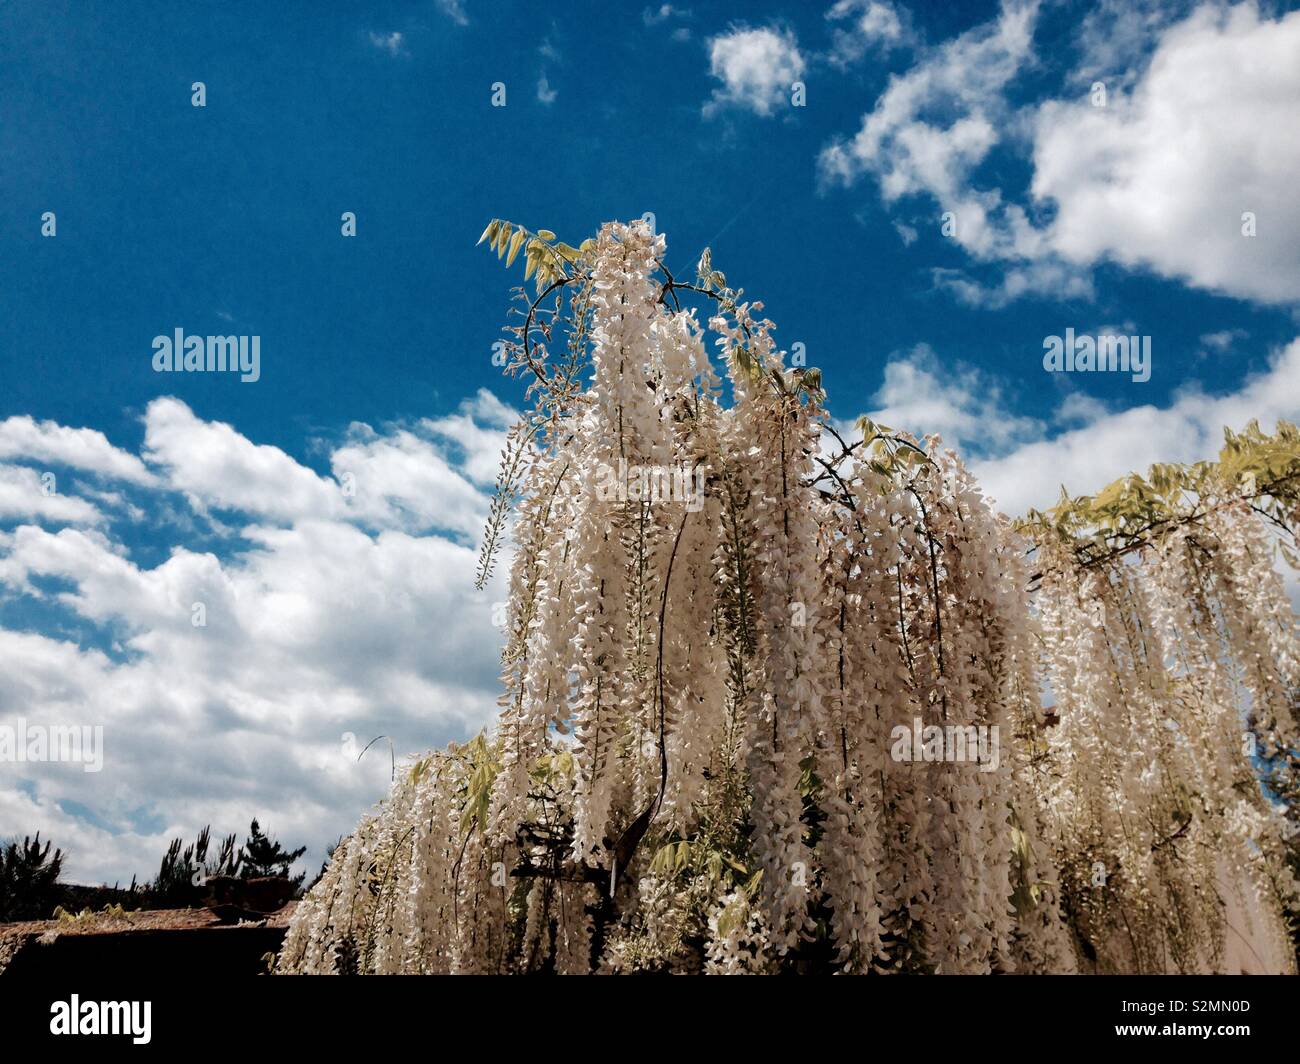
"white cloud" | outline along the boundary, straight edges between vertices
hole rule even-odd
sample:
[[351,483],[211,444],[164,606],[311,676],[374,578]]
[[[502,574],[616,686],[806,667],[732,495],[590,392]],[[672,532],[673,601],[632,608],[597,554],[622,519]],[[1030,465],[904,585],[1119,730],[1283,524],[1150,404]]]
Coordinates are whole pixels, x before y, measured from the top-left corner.
[[969,306],[993,310],[1001,309],[1018,299],[1030,295],[1049,296],[1057,300],[1091,301],[1095,295],[1090,273],[1053,260],[1004,267],[999,278],[994,284],[983,284],[973,279],[965,272],[948,268],[934,268],[931,272],[934,287],[951,292],[961,302]]
[[[1093,107],[1086,101],[1048,103],[1039,111],[1035,128],[1033,196],[1056,204],[1057,211],[1047,235],[1052,249],[1071,262],[1087,265],[1105,259],[1182,279],[1193,286],[1268,303],[1300,302],[1300,200],[1293,185],[1300,170],[1300,138],[1288,134],[1300,113],[1300,11],[1274,21],[1260,18],[1252,4],[1227,9],[1206,6],[1165,32],[1145,74],[1129,95],[1111,94],[1106,108]],[[1243,212],[1254,212],[1257,236],[1243,236]]]
[[[1014,110],[1006,97],[1015,79],[1037,62],[1033,46],[1037,0],[1004,0],[999,17],[922,54],[913,68],[893,78],[852,139],[834,139],[819,155],[823,182],[848,184],[873,175],[886,206],[908,196],[924,196],[955,217],[954,239],[976,262],[994,265],[1004,276],[991,285],[945,269],[943,285],[967,303],[999,307],[1026,294],[1091,298],[1090,270],[1104,261],[1153,272],[1199,288],[1266,303],[1300,302],[1300,201],[1291,185],[1300,169],[1300,139],[1280,133],[1294,125],[1300,104],[1300,11],[1271,21],[1250,2],[1230,8],[1209,3],[1172,25],[1178,6],[1123,9],[1109,2],[1083,19],[1078,32],[1082,56],[1078,74],[1106,76],[1107,106],[1097,108],[1086,91]],[[979,187],[974,175],[997,147],[1026,156],[1033,169],[1023,203],[1014,202],[1001,187]],[[1242,235],[1246,216],[1253,218],[1255,236]]]
[[690,9],[679,8],[669,3],[663,3],[655,7],[646,7],[642,13],[642,22],[648,27],[654,26],[672,19],[688,19],[692,16]]
[[876,407],[868,415],[873,421],[920,436],[939,432],[946,445],[977,453],[1004,449],[1015,442],[1040,434],[1043,427],[1039,421],[1007,413],[999,384],[977,368],[950,360],[941,360],[928,344],[919,344],[905,356],[893,355],[885,367],[883,384],[872,399]]
[[931,51],[906,73],[894,77],[852,140],[835,140],[823,150],[818,163],[824,180],[849,184],[865,174],[876,175],[886,204],[905,196],[925,192],[958,217],[957,239],[974,254],[987,255],[994,249],[986,215],[998,207],[1001,198],[997,190],[978,193],[968,188],[969,175],[999,139],[997,131],[1008,111],[1003,92],[1032,55],[1032,33],[1038,5],[1007,0],[997,21],[977,27]]
[[460,456],[459,466],[470,479],[480,485],[492,484],[495,480],[506,441],[506,431],[520,420],[520,414],[485,389],[480,389],[473,398],[462,401],[457,413],[436,419],[425,419],[421,424],[424,429],[456,448]]
[[371,30],[369,37],[371,45],[396,57],[403,56],[408,54],[402,33],[395,31],[387,33],[378,33]]
[[458,25],[464,26],[469,24],[469,20],[461,0],[437,0],[437,6],[445,15]]
[[1059,263],[1020,205],[1006,201],[1000,188],[975,188],[971,176],[1018,123],[1005,95],[1010,84],[1034,61],[1033,34],[1038,14],[1038,0],[1004,0],[998,17],[925,52],[905,74],[894,75],[852,139],[836,138],[821,151],[817,164],[823,186],[851,185],[867,174],[874,177],[887,207],[907,197],[924,196],[933,201],[944,222],[944,232],[979,263],[1015,263],[992,285],[982,284],[949,267],[936,271],[936,283],[969,304],[997,308],[1024,294],[1058,294],[1064,282],[1068,296],[1091,296],[1091,285],[1078,268]]
[[1300,341],[1299,337],[1272,355],[1267,371],[1246,379],[1237,390],[1215,395],[1189,384],[1166,406],[1144,404],[1118,411],[1085,391],[1087,376],[1078,375],[1049,422],[1014,414],[999,381],[979,369],[939,357],[929,345],[921,344],[905,355],[892,355],[868,416],[879,423],[921,434],[936,432],[967,457],[982,486],[1003,511],[1014,516],[1056,504],[1062,484],[1074,495],[1091,493],[1129,472],[1144,472],[1156,462],[1184,463],[1214,458],[1222,444],[1224,427],[1239,429],[1255,418],[1269,432],[1278,420],[1300,421]]
[[484,389],[473,399],[461,404],[458,414],[422,422],[419,429],[464,455],[466,475],[454,469],[442,446],[408,429],[398,427],[382,435],[366,424],[352,424],[346,441],[333,450],[330,459],[334,480],[321,476],[275,446],[255,444],[226,423],[202,421],[181,401],[168,397],[151,402],[146,412],[145,456],[161,473],[168,487],[183,493],[197,512],[238,512],[262,521],[285,523],[311,518],[359,521],[371,527],[416,531],[438,528],[470,537],[477,535],[485,515],[485,502],[472,482],[491,483],[504,439],[502,424],[513,413]]
[[36,462],[63,465],[140,485],[153,484],[154,479],[139,458],[112,445],[100,431],[84,428],[78,429],[68,428],[51,421],[38,422],[29,416],[13,416],[0,422],[0,460],[19,458]]
[[905,247],[911,246],[918,238],[918,233],[916,228],[899,221],[895,221],[893,225]]
[[344,504],[337,485],[326,481],[275,446],[254,444],[225,423],[201,421],[184,403],[171,397],[153,400],[146,410],[145,456],[150,463],[161,467],[168,486],[185,493],[203,508],[238,510],[270,519],[289,520],[307,515],[323,516],[339,512]]
[[1225,353],[1235,345],[1238,341],[1246,338],[1249,334],[1245,329],[1233,328],[1202,334],[1199,339],[1201,346],[1221,354]]
[[806,64],[792,32],[773,28],[735,28],[709,41],[711,75],[722,83],[704,109],[707,116],[726,106],[745,108],[763,116],[769,116],[789,98],[792,84],[802,77]]
[[[646,27],[653,27],[673,21],[683,22],[692,19],[693,15],[691,9],[677,7],[668,3],[664,3],[657,6],[646,7],[642,13],[642,21]],[[677,25],[671,30],[669,35],[672,40],[678,42],[688,41],[692,35],[691,29],[685,25]]]
[[1077,84],[1090,85],[1095,79],[1104,81],[1109,91],[1129,86],[1142,70],[1144,58],[1161,32],[1171,23],[1185,16],[1192,5],[1191,0],[1097,0],[1081,20],[1076,36],[1078,60],[1071,77]]
[[885,51],[913,42],[913,33],[906,19],[906,13],[887,0],[838,0],[825,15],[828,20],[839,23],[832,31],[833,44],[830,59],[836,66],[844,66],[857,61],[870,49]]
[[543,72],[539,77],[537,85],[537,97],[540,102],[547,105],[552,104],[558,96],[558,92],[551,88],[546,74]]
[[[481,392],[452,415],[380,434],[359,424],[330,455],[331,466],[356,474],[354,498],[277,448],[256,444],[227,424],[203,421],[175,399],[156,400],[147,410],[145,456],[163,475],[147,491],[151,535],[171,536],[166,558],[145,564],[115,523],[110,532],[84,500],[44,496],[33,488],[34,469],[0,466],[0,589],[12,616],[40,618],[37,631],[0,630],[0,722],[103,726],[105,768],[98,774],[61,764],[20,765],[16,787],[0,787],[0,836],[39,831],[69,852],[67,877],[78,882],[152,875],[170,838],[212,824],[215,832],[244,832],[255,815],[288,844],[308,843],[313,873],[324,851],[387,788],[388,752],[373,749],[359,765],[355,755],[376,734],[392,735],[398,756],[472,734],[496,715],[498,631],[491,625],[492,602],[505,597],[499,577],[485,593],[472,590],[478,528],[488,500],[472,483],[487,476],[490,452],[514,414],[488,392]],[[192,548],[187,512],[169,513],[173,490],[199,510],[218,507],[239,524],[240,546],[222,556]],[[45,510],[46,529],[30,523],[32,498]],[[4,507],[11,476],[25,504]],[[206,625],[195,627],[195,603],[202,603]],[[428,531],[449,528],[456,539]]]
[[1295,421],[1300,415],[1300,342],[1298,338],[1274,356],[1267,372],[1247,380],[1237,391],[1216,396],[1193,388],[1185,389],[1167,406],[1140,405],[1118,412],[1075,404],[1068,412],[1076,421],[1082,413],[1085,423],[1060,435],[1015,447],[1001,456],[971,463],[982,484],[1005,512],[1015,515],[1056,504],[1062,483],[1074,495],[1094,492],[1115,478],[1132,471],[1142,472],[1155,462],[1189,462],[1213,457],[1221,447],[1223,427],[1241,428],[1254,417],[1268,430],[1280,419]]
[[97,524],[103,522],[103,514],[92,504],[81,498],[59,493],[57,476],[52,484],[53,492],[47,490],[41,473],[31,468],[0,463],[0,521],[23,517],[62,523],[83,524]]
[[[1068,426],[1098,421],[1109,413],[1110,409],[1105,402],[1082,391],[1073,391],[1068,393],[1058,406],[1054,416],[1057,423],[1063,426]],[[1097,335],[1107,334],[1105,330],[1097,330]]]
[[482,528],[487,506],[482,495],[468,480],[455,470],[437,447],[406,429],[378,437],[365,425],[353,425],[350,441],[336,450],[331,459],[334,472],[341,484],[349,475],[355,494],[348,498],[350,516],[379,527],[402,528],[411,531],[436,527],[474,538]]

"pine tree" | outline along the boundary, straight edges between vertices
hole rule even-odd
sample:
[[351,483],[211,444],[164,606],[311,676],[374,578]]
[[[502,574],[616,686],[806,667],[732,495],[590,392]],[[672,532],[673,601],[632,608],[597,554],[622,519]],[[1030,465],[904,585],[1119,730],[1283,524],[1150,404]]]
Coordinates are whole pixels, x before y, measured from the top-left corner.
[[56,849],[51,857],[49,840],[41,847],[39,831],[35,838],[25,837],[21,844],[14,840],[0,850],[0,922],[43,919],[48,918],[58,900],[58,882],[64,857],[61,850]]
[[255,818],[250,825],[250,833],[243,847],[243,862],[242,879],[271,876],[289,878],[295,887],[302,883],[305,873],[301,873],[294,877],[289,876],[290,866],[307,851],[305,846],[292,851],[285,851],[277,841],[262,833],[258,822]]
[[211,840],[209,824],[199,832],[194,843],[187,846],[181,838],[173,839],[161,862],[158,875],[149,889],[152,903],[159,908],[193,907],[201,901],[206,880],[218,876],[234,876],[238,874],[243,852],[236,850],[236,837],[233,833],[223,839],[215,859],[209,862],[208,855]]

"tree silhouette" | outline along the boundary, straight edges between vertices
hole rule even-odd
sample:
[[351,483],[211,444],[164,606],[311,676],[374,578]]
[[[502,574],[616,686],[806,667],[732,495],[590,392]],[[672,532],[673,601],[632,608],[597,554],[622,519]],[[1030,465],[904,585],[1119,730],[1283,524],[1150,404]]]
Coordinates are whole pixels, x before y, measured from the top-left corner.
[[236,851],[236,836],[232,834],[223,838],[215,860],[209,862],[207,857],[210,844],[210,826],[205,826],[199,833],[194,843],[186,847],[182,838],[173,839],[161,863],[158,876],[151,887],[154,903],[162,908],[181,907],[196,904],[201,895],[204,881],[214,876],[234,876],[238,874],[243,856],[242,851]]
[[49,840],[42,848],[38,831],[35,839],[26,836],[20,845],[15,839],[0,851],[0,922],[47,918],[57,901],[57,884],[64,856],[61,850],[56,849],[51,857]]
[[243,847],[243,868],[242,875],[245,879],[270,876],[289,878],[296,887],[304,880],[304,872],[292,878],[289,874],[290,866],[307,851],[305,846],[292,851],[284,851],[280,843],[262,832],[258,822],[255,818],[251,823],[249,836]]

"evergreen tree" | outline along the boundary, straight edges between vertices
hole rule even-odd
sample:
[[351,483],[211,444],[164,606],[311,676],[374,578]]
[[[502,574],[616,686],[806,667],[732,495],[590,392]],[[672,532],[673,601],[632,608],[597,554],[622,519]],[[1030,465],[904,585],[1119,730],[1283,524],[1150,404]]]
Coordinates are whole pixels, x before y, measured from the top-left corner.
[[173,839],[161,863],[158,876],[151,887],[154,904],[162,908],[184,907],[197,904],[201,898],[203,885],[206,880],[215,876],[234,876],[238,874],[243,857],[242,851],[236,851],[236,837],[233,833],[222,840],[215,860],[209,862],[210,826],[206,826],[199,833],[194,843],[186,847],[182,838]]
[[290,866],[307,851],[305,846],[291,851],[284,850],[280,843],[262,832],[258,822],[255,818],[250,825],[250,834],[243,847],[243,870],[242,875],[245,879],[270,876],[289,878],[296,887],[305,879],[303,872],[292,878],[289,874]]
[[16,839],[0,850],[0,922],[41,919],[47,918],[57,901],[57,884],[64,856],[61,850],[56,849],[51,857],[49,840],[42,848],[38,831],[35,839],[26,836],[20,846]]

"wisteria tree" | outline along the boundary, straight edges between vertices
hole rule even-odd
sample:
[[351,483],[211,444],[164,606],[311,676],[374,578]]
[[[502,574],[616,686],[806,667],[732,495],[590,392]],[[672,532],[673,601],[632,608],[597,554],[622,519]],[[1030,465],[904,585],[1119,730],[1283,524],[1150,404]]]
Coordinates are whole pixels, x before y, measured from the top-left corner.
[[862,420],[850,433],[827,417],[820,375],[776,347],[773,324],[703,256],[690,284],[667,272],[664,239],[645,224],[608,224],[580,247],[497,220],[483,239],[537,282],[507,334],[508,372],[526,381],[529,413],[510,435],[480,564],[483,582],[511,538],[500,719],[488,734],[419,759],[401,773],[389,799],[335,850],[328,869],[298,909],[278,963],[282,972],[1196,972],[1228,969],[1245,942],[1261,971],[1294,971],[1298,901],[1296,713],[1300,687],[1296,624],[1272,561],[1300,521],[1300,432],[1232,434],[1218,462],[1156,469],[1014,524],[998,513],[951,450]]

